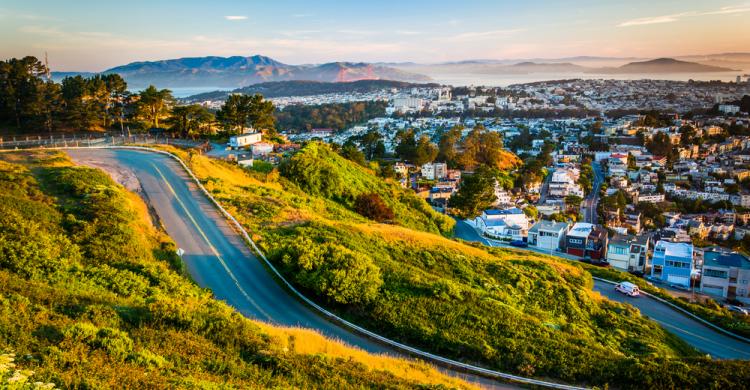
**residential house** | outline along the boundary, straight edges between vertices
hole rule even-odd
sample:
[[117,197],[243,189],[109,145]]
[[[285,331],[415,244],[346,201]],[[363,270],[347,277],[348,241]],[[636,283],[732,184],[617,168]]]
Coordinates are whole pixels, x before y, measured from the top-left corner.
[[441,180],[448,176],[448,172],[447,163],[427,163],[421,166],[421,173],[424,178],[428,180]]
[[234,149],[241,148],[260,142],[261,142],[262,134],[259,132],[250,132],[243,134],[239,135],[230,137],[229,142],[229,146]]
[[529,227],[529,221],[523,210],[515,207],[506,209],[493,209],[485,210],[480,216],[475,219],[476,226],[487,236],[494,238],[509,240],[521,240],[527,235]]
[[646,235],[640,235],[636,236],[630,235],[615,235],[608,241],[606,259],[613,267],[624,271],[645,271],[648,264],[648,247],[650,238]]
[[703,265],[700,289],[704,293],[720,297],[732,299],[736,299],[750,303],[750,260],[744,255],[735,252],[713,248],[703,251]]
[[651,277],[658,279],[671,284],[679,285],[685,287],[690,287],[690,281],[693,273],[694,265],[694,246],[690,243],[680,243],[660,240],[655,244],[652,260]]
[[558,168],[553,172],[549,187],[549,194],[551,197],[564,198],[569,195],[574,195],[582,197],[584,196],[583,190],[577,182],[579,178],[580,172],[575,169]]
[[606,251],[607,237],[607,231],[600,226],[588,223],[578,222],[567,232],[566,239],[566,253],[580,257],[589,257],[593,259],[603,259]]
[[542,250],[549,251],[556,251],[563,247],[565,243],[566,234],[568,230],[569,224],[562,222],[557,222],[545,220],[540,220],[531,227],[528,232],[528,244]]
[[273,144],[262,142],[258,142],[251,145],[251,148],[253,156],[264,156],[269,154],[273,152],[274,148]]

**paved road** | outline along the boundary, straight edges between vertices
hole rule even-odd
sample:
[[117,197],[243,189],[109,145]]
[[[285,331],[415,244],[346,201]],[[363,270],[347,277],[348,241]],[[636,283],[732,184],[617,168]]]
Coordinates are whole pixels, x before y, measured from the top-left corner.
[[[718,332],[660,302],[645,296],[634,298],[624,295],[615,291],[613,285],[595,280],[594,289],[611,300],[632,305],[640,310],[642,314],[650,318],[694,347],[717,358],[724,359],[743,359],[750,360],[750,344],[745,343]],[[508,246],[481,236],[475,228],[463,221],[457,221],[455,232],[456,237],[468,241],[480,242],[490,246]],[[569,258],[564,254],[555,252],[554,256]],[[546,254],[551,254],[547,252],[540,252]]]
[[[218,212],[176,161],[166,156],[154,153],[132,150],[92,149],[87,150],[68,150],[69,155],[78,163],[104,169],[114,175],[134,174],[150,204],[155,210],[169,235],[185,252],[183,259],[190,274],[197,284],[211,290],[216,298],[224,301],[248,317],[284,326],[296,326],[314,329],[327,336],[371,352],[403,357],[402,354],[362,336],[350,332],[328,321],[294,298],[275,281],[259,260],[249,251],[239,235],[232,230],[222,215]],[[440,369],[450,374],[480,384],[485,388],[519,388],[514,385],[448,370]]]
[[604,176],[600,162],[593,162],[592,166],[594,174],[594,180],[592,184],[592,191],[583,201],[581,205],[584,217],[584,222],[597,224],[597,207],[599,200],[599,191],[604,180]]

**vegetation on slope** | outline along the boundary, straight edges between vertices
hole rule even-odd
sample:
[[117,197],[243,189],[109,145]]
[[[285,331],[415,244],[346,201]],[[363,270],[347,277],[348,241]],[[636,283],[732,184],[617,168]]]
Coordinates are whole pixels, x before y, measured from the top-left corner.
[[[347,188],[377,190],[376,178],[354,164],[328,155],[321,145],[311,144],[303,150],[296,161],[310,161],[303,169],[261,174],[197,155],[181,154],[209,189],[244,225],[285,274],[307,293],[349,319],[387,336],[443,355],[523,375],[620,388],[678,388],[703,387],[742,388],[750,373],[748,362],[711,361],[630,307],[606,300],[592,290],[592,276],[579,265],[555,258],[506,250],[487,250],[452,241],[436,234],[430,224],[379,224],[364,218],[351,210]],[[393,204],[397,220],[415,209]]]
[[367,354],[326,339],[310,330],[277,328],[248,320],[183,277],[173,244],[150,224],[147,208],[137,196],[124,190],[101,171],[73,166],[61,154],[41,152],[0,154],[0,353],[5,364],[7,353],[15,352],[18,372],[35,371],[33,381],[50,382],[65,388],[382,388],[465,387],[463,383],[438,373],[426,365]]
[[438,233],[451,231],[454,224],[454,220],[436,212],[423,200],[411,191],[405,190],[394,182],[383,181],[366,168],[350,162],[331,150],[327,145],[319,143],[310,143],[305,148],[285,162],[280,169],[281,175],[291,181],[307,194],[333,200],[350,209],[354,209],[357,197],[362,194],[376,193],[395,214],[394,222],[405,227]]

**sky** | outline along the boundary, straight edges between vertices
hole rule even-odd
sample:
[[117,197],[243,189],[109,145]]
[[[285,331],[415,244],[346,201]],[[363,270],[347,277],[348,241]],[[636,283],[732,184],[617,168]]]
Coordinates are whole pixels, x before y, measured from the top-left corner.
[[99,71],[130,62],[213,55],[221,56],[262,54],[288,64],[320,63],[333,61],[408,62],[430,63],[474,59],[509,59],[556,58],[582,55],[643,58],[750,51],[750,2],[736,1],[649,0],[515,1],[430,0],[312,1],[281,0],[263,1],[165,1],[153,0],[105,1],[1,0],[0,5],[0,59],[32,55],[43,58],[46,51],[52,69],[58,71]]

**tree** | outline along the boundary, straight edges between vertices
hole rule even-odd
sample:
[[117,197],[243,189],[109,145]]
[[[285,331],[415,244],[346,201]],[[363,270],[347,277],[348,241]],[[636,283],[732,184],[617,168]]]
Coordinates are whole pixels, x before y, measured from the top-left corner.
[[419,138],[416,146],[413,161],[413,163],[419,166],[434,161],[438,154],[438,149],[430,140],[428,136],[424,135]]
[[458,216],[465,219],[469,219],[477,217],[483,211],[491,207],[497,199],[495,193],[495,184],[496,180],[492,171],[485,167],[480,167],[474,173],[463,178],[459,191],[449,199],[449,207],[453,209]]
[[129,94],[127,90],[127,84],[125,81],[119,74],[114,73],[112,74],[104,75],[103,78],[105,84],[108,92],[106,108],[107,112],[108,122],[105,126],[110,127],[117,121],[121,130],[123,129],[125,112],[125,104]]
[[163,89],[159,90],[152,85],[140,92],[137,104],[137,115],[141,118],[153,128],[159,128],[160,120],[167,118],[170,112],[170,108],[174,101],[171,91],[167,89]]
[[409,129],[405,131],[400,131],[396,134],[395,138],[397,142],[397,146],[395,148],[396,155],[402,160],[413,161],[416,155],[417,143],[415,139],[415,133],[413,129]]
[[67,77],[62,80],[61,89],[62,99],[64,103],[64,118],[68,125],[76,129],[83,129],[87,130],[94,126],[96,119],[96,115],[95,102],[90,98],[87,80],[78,74],[77,76],[71,77]]
[[503,151],[503,143],[502,138],[499,133],[490,131],[481,126],[477,126],[466,137],[463,142],[463,151],[459,158],[459,165],[468,170],[472,170],[479,165],[498,168],[502,166],[505,158]]
[[14,58],[7,61],[0,62],[0,119],[10,119],[15,125],[20,130],[25,123],[39,118],[39,114],[43,112],[44,106],[47,102],[43,101],[41,92],[45,83],[39,78],[49,71],[36,57],[28,56],[21,59]]
[[275,132],[275,120],[273,115],[274,107],[272,102],[264,100],[262,95],[258,94],[253,95],[235,94],[231,94],[217,113],[217,118],[224,126],[226,130],[233,134],[241,134],[245,127],[252,126],[260,131],[269,132]]
[[443,161],[447,163],[450,168],[457,168],[457,159],[459,154],[457,149],[461,141],[462,131],[462,126],[454,126],[440,137],[438,148],[438,153],[437,158],[439,161]]
[[650,141],[646,143],[647,150],[653,154],[659,156],[664,156],[669,159],[673,152],[673,146],[671,142],[670,138],[666,133],[662,132],[656,132]]
[[392,221],[395,217],[393,210],[385,204],[385,203],[379,195],[375,193],[368,193],[364,194],[361,194],[356,198],[354,207],[356,212],[365,217],[378,222]]
[[381,157],[384,152],[384,143],[383,146],[383,150],[382,151],[378,149],[378,146],[382,144],[382,137],[380,133],[375,129],[371,129],[361,137],[360,142],[363,152],[365,156],[368,160],[372,160],[375,156]]
[[184,106],[177,106],[173,108],[169,121],[172,130],[179,132],[181,136],[186,137],[191,136],[202,135],[210,133],[210,125],[213,121],[213,115],[205,107],[195,104]]
[[572,210],[578,212],[576,211],[580,209],[581,204],[583,200],[581,197],[576,195],[570,194],[571,195],[567,195],[564,199],[566,207],[570,212]]
[[683,146],[692,146],[696,141],[696,130],[693,126],[689,125],[685,125],[680,128],[680,144]]
[[365,156],[362,151],[360,151],[354,143],[348,141],[348,142],[343,145],[339,153],[345,158],[362,166],[368,166],[366,161]]

